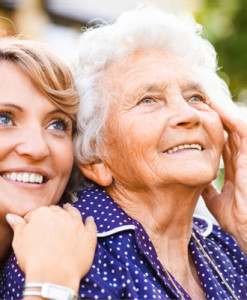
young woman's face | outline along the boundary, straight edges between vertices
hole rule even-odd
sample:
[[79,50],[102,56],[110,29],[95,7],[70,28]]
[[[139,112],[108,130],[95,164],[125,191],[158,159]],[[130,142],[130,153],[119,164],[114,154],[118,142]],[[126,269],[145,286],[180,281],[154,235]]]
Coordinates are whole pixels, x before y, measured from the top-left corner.
[[70,175],[73,163],[72,132],[72,122],[69,116],[61,110],[41,93],[39,91],[21,69],[15,64],[11,62],[1,62],[0,65],[0,141],[1,145],[0,152],[0,217],[5,218],[6,213],[14,213],[23,216],[29,211],[41,206],[45,206],[58,203],[62,195]]

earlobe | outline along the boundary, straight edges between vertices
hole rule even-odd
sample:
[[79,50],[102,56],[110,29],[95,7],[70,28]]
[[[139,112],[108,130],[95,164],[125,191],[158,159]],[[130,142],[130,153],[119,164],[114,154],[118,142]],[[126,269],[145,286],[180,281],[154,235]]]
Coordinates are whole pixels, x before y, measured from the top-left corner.
[[78,166],[83,175],[92,181],[96,183],[101,186],[107,186],[111,185],[113,179],[111,170],[102,162],[98,162],[96,163],[80,165]]

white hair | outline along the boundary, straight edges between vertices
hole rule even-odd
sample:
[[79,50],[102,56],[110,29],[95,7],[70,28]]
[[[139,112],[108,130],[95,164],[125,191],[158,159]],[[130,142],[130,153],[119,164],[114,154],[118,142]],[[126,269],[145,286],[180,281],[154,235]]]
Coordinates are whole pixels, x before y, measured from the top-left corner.
[[218,77],[216,73],[217,69],[216,53],[213,47],[207,40],[202,37],[202,27],[188,16],[177,16],[166,13],[154,7],[140,7],[136,9],[122,14],[113,25],[103,25],[96,28],[89,28],[82,34],[79,49],[79,58],[77,62],[75,79],[80,99],[80,106],[78,116],[78,133],[75,139],[75,153],[77,164],[93,163],[100,157],[97,151],[99,145],[103,143],[102,132],[106,119],[109,102],[109,95],[104,94],[104,86],[101,86],[101,81],[107,68],[117,60],[140,50],[157,49],[163,49],[179,55],[188,62],[206,91],[212,101],[231,103],[231,97],[228,89],[224,81]]

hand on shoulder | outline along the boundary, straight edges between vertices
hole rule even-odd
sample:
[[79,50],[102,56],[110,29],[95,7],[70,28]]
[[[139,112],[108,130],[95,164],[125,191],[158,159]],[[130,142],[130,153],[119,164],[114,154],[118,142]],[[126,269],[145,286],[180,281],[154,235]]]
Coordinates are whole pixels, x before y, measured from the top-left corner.
[[86,275],[90,268],[93,260],[96,246],[97,236],[97,230],[93,218],[87,218],[84,226],[80,212],[69,204],[65,204],[63,208],[57,206],[41,207],[28,213],[24,218],[14,215],[7,215],[7,219],[14,232],[13,247],[15,253],[20,267],[26,275],[26,282],[49,282],[63,285],[71,288],[77,292],[79,285],[80,279]]

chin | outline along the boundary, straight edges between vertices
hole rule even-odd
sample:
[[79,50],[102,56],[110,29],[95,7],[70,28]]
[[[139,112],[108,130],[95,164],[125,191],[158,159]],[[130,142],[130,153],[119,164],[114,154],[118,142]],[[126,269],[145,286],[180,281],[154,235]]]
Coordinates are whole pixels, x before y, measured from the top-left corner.
[[23,217],[29,212],[43,205],[38,203],[32,199],[31,198],[29,202],[26,198],[26,201],[20,201],[23,199],[19,199],[19,201],[15,201],[11,202],[15,205],[10,206],[12,207],[9,206],[8,212],[11,213],[18,215],[22,217]]
[[188,174],[184,174],[182,175],[187,175],[181,178],[180,183],[191,187],[197,187],[207,185],[213,181],[215,179],[216,179],[218,172],[218,168],[216,169],[208,169],[209,168],[202,170],[201,168],[199,172],[199,169],[198,169],[194,171],[186,173]]
[[29,212],[34,209],[36,209],[32,207],[28,208],[26,208],[20,207],[22,208],[17,209],[19,208],[16,208],[9,212],[10,213],[12,213],[17,215],[23,217]]

